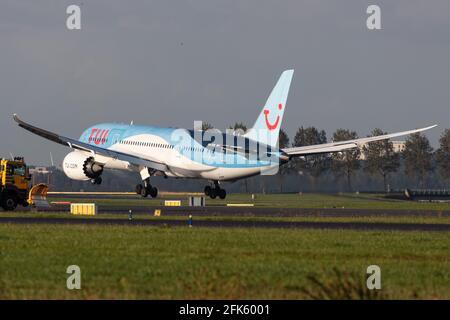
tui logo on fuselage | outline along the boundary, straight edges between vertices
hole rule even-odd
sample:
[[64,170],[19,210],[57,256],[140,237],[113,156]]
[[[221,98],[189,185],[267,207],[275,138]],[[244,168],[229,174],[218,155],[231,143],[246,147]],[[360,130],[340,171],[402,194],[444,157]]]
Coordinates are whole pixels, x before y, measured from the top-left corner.
[[102,145],[106,142],[108,134],[110,130],[104,129],[92,128],[91,133],[88,140],[88,142],[90,145],[92,141],[95,145],[103,144]]

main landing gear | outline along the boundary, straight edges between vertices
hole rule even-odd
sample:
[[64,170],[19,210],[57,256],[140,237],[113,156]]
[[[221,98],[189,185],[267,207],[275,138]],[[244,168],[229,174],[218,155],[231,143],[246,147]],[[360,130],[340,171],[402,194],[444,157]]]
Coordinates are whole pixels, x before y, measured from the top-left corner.
[[156,198],[158,193],[158,189],[155,187],[151,186],[150,181],[150,179],[146,179],[142,182],[144,183],[143,185],[141,184],[136,185],[136,190],[135,188],[136,193],[141,195],[141,196],[145,198],[146,197],[149,195],[153,198]]
[[225,199],[226,197],[226,190],[221,188],[220,187],[218,182],[216,180],[214,183],[214,187],[208,186],[205,187],[204,190],[205,195],[211,197],[209,198],[214,199],[218,196],[221,199]]

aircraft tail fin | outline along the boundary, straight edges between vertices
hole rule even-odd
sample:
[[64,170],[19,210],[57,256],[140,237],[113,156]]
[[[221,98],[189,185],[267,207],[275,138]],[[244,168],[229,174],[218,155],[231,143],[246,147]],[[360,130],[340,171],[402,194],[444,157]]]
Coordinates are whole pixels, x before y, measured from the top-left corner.
[[295,70],[286,70],[281,75],[279,79],[268,98],[260,114],[252,128],[244,136],[253,140],[275,147],[278,142],[279,132],[285,109],[289,90],[294,71]]

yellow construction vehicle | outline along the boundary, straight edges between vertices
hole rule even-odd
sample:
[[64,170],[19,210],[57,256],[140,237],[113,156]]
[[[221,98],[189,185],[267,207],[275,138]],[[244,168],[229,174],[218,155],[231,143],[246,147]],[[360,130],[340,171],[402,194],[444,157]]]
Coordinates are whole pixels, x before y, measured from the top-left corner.
[[28,169],[22,157],[15,157],[14,160],[0,159],[0,206],[6,211],[10,211],[15,209],[19,205],[26,207],[29,205],[38,205],[47,203],[46,196],[48,189],[47,185],[41,184],[37,185],[30,189],[29,188],[31,177]]

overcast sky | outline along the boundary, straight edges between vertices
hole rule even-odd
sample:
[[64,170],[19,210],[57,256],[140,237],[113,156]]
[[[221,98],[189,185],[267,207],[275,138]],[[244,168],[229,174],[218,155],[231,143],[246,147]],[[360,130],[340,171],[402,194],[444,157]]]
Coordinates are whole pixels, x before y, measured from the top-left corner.
[[[63,135],[78,138],[84,128],[99,122],[116,121],[192,128],[194,120],[205,120],[222,129],[240,120],[251,126],[283,69],[294,68],[295,72],[282,125],[292,139],[298,126],[315,126],[326,131],[329,137],[336,128],[351,128],[364,137],[376,126],[388,131],[409,129],[437,123],[441,126],[427,134],[435,147],[443,128],[450,128],[450,0],[360,1],[297,1],[228,0],[220,1],[113,1],[85,0],[81,2],[54,0],[29,1],[3,0],[0,11],[0,156],[24,155],[29,163],[48,164],[51,150],[56,161],[61,162],[68,149],[33,135],[16,126],[11,117],[16,112],[25,120]],[[81,31],[69,31],[66,27],[66,7],[71,4],[81,5]],[[370,31],[366,26],[368,4],[378,4],[381,8],[382,30]]]

